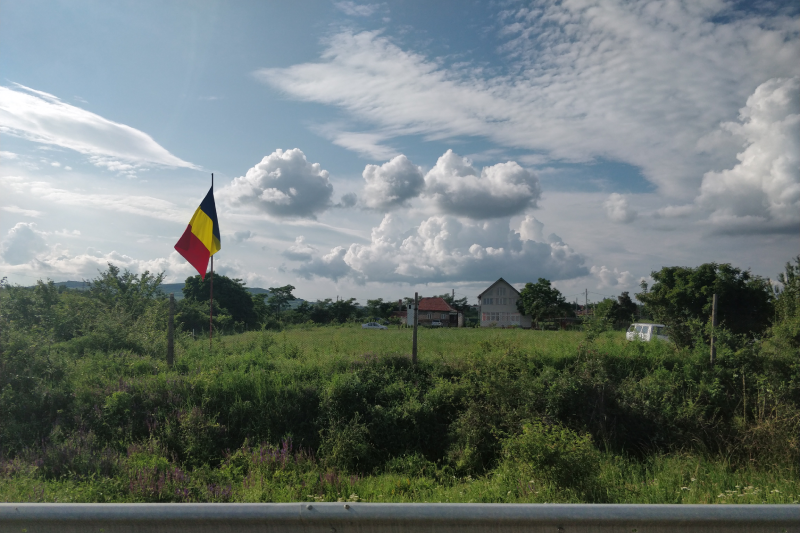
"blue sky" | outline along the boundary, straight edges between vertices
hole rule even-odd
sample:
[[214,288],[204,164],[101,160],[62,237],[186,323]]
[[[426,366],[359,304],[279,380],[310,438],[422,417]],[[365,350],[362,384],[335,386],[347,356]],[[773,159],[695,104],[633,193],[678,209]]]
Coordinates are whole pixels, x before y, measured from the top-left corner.
[[214,259],[217,270],[260,287],[294,284],[298,296],[310,299],[342,296],[360,299],[455,292],[471,299],[499,276],[518,284],[547,276],[571,299],[588,288],[594,299],[637,289],[640,281],[662,266],[725,262],[773,278],[800,249],[800,27],[797,3],[604,1],[522,2],[80,2],[0,0],[0,186],[0,274],[15,283],[91,278],[109,261],[133,271],[165,271],[168,281],[180,281],[194,272],[172,249],[214,175],[223,249]]

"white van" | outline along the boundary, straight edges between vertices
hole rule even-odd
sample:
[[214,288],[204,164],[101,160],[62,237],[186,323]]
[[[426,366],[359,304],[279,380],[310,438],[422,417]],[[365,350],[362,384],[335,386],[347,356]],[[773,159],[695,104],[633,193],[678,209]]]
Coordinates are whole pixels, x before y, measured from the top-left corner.
[[666,334],[665,330],[666,326],[662,324],[654,324],[632,323],[626,334],[626,339],[631,341],[637,338],[644,341],[650,341],[656,338],[663,341],[669,341],[669,338]]

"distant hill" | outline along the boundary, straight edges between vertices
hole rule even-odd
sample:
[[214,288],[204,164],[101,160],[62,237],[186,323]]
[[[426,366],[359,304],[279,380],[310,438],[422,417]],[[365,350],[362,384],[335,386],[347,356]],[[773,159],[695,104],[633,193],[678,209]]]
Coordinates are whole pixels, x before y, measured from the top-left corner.
[[53,284],[57,287],[65,287],[69,289],[82,290],[88,290],[89,286],[89,283],[84,281],[65,281],[63,282],[56,282]]
[[[182,290],[186,283],[167,283],[160,285],[160,290],[165,294],[173,293],[176,300],[180,300],[184,298]],[[64,287],[71,289],[83,291],[89,289],[89,283],[82,281],[66,281],[54,283],[56,287]],[[253,294],[262,294],[269,295],[269,290],[256,287],[245,287],[247,291]],[[295,308],[301,304],[304,300],[298,299],[289,304],[290,308]]]

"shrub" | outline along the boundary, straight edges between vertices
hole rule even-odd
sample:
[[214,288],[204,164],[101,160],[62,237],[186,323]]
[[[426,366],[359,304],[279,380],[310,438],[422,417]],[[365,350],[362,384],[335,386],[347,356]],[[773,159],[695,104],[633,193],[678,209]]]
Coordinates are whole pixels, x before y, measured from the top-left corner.
[[369,471],[373,465],[372,446],[369,440],[369,431],[357,412],[350,421],[336,420],[325,430],[321,432],[322,441],[319,450],[319,454],[323,459],[326,466],[346,472],[362,472]]
[[560,487],[577,487],[584,486],[596,477],[600,469],[600,457],[598,451],[592,445],[591,437],[587,434],[581,435],[558,424],[548,425],[539,420],[523,425],[523,434],[507,439],[503,444],[503,451],[506,460],[520,465],[522,472],[540,480],[554,483]]

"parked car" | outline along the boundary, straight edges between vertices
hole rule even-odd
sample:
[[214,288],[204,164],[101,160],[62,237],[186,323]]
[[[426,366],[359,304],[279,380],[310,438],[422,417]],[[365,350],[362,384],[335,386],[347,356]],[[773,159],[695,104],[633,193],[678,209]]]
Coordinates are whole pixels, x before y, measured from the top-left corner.
[[384,330],[388,329],[387,326],[380,324],[376,322],[367,322],[369,323],[362,324],[362,329],[379,329]]
[[655,324],[633,323],[626,333],[626,339],[630,341],[634,340],[638,337],[639,340],[646,341],[651,341],[656,338],[663,341],[669,341],[669,337],[666,333],[666,326],[662,324]]
[[442,322],[440,321],[432,321],[430,325],[432,326],[430,327],[442,327]]

